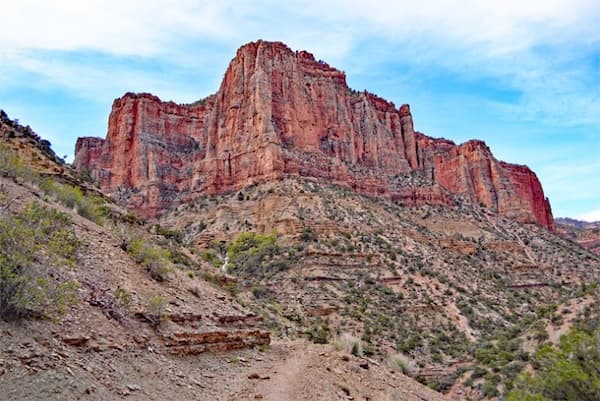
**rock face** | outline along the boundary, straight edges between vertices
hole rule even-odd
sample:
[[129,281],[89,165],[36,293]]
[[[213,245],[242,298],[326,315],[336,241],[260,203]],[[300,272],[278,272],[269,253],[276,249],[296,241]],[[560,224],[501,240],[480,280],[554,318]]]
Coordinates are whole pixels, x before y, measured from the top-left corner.
[[573,241],[579,244],[583,247],[600,256],[600,221],[590,222],[581,221],[569,218],[559,218],[555,220],[557,225],[556,230],[560,235]]
[[75,165],[78,169],[89,170],[104,190],[142,215],[154,216],[163,210],[204,194],[214,194],[238,190],[252,184],[289,176],[306,176],[349,187],[360,193],[386,197],[408,205],[428,203],[452,205],[456,200],[455,194],[523,222],[536,222],[553,230],[553,220],[550,206],[534,173],[526,167],[497,161],[483,142],[471,141],[459,146],[448,140],[430,138],[414,131],[409,105],[399,107],[368,92],[357,92],[348,88],[344,73],[315,58],[306,51],[294,52],[282,43],[259,41],[241,47],[230,64],[217,94],[187,106],[163,101],[152,95],[128,93],[115,101],[110,115],[107,139],[79,138],[76,147]]

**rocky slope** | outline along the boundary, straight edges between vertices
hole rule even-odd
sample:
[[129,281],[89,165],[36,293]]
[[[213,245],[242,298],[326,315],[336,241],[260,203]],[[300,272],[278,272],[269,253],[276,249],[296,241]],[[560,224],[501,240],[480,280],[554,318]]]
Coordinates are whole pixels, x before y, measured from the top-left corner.
[[[600,258],[538,225],[523,225],[449,191],[442,192],[454,208],[438,205],[405,206],[381,196],[363,196],[342,183],[336,186],[316,177],[291,176],[249,186],[237,192],[198,196],[145,225],[106,200],[95,197],[104,218],[89,220],[94,214],[71,205],[83,196],[57,198],[56,193],[44,192],[48,182],[13,175],[23,173],[19,169],[0,175],[0,218],[10,217],[32,200],[67,214],[81,245],[69,277],[78,282],[78,304],[59,322],[42,321],[0,322],[0,387],[10,400],[61,399],[245,399],[288,400],[351,399],[396,400],[493,399],[519,371],[530,369],[528,353],[544,340],[555,341],[579,318],[593,323],[600,315]],[[422,188],[428,177],[416,174],[402,178]],[[404,372],[448,395],[442,395],[399,373]],[[151,272],[167,267],[166,279]],[[157,313],[156,298],[162,306]]]
[[[160,224],[180,232],[202,257],[239,278],[234,288],[238,298],[273,326],[284,337],[307,336],[314,341],[334,341],[346,332],[360,340],[372,359],[380,360],[399,352],[418,366],[416,377],[441,391],[448,392],[456,399],[485,399],[496,393],[497,383],[506,383],[527,365],[527,355],[540,341],[550,336],[555,341],[569,327],[591,307],[599,308],[597,287],[600,279],[600,259],[595,255],[539,226],[523,225],[494,213],[490,209],[452,198],[458,205],[455,209],[437,205],[406,207],[380,197],[360,196],[349,188],[324,184],[312,178],[287,178],[282,180],[250,186],[236,193],[201,197],[165,213],[159,220]],[[276,244],[250,233],[276,233]]]
[[567,218],[560,218],[556,220],[556,229],[559,234],[576,242],[585,248],[599,255],[600,255],[600,222],[588,222]]
[[[34,320],[18,322],[6,322],[0,319],[0,386],[4,399],[16,401],[57,399],[66,400],[223,400],[346,400],[350,397],[375,400],[444,401],[446,397],[387,367],[335,349],[330,345],[318,345],[302,340],[292,341],[273,338],[260,318],[233,298],[230,292],[198,276],[187,275],[184,270],[175,270],[167,282],[160,283],[154,280],[122,249],[120,236],[111,229],[98,225],[51,201],[42,201],[38,190],[0,177],[0,194],[19,201],[8,204],[0,201],[0,218],[12,213],[28,202],[37,201],[68,214],[73,222],[73,228],[82,245],[72,277],[79,283],[79,302],[59,321]],[[152,299],[159,295],[165,302],[162,323],[156,328],[149,319]],[[125,291],[132,296],[126,310],[120,308],[115,301],[117,291]]]
[[0,145],[5,146],[15,152],[23,162],[41,172],[46,174],[57,175],[70,175],[71,171],[64,166],[64,161],[57,156],[51,148],[50,142],[41,138],[28,126],[23,126],[16,120],[11,120],[5,112],[0,109]]
[[315,58],[306,51],[292,51],[282,43],[258,41],[241,47],[230,64],[217,93],[193,104],[186,105],[164,102],[152,95],[128,93],[113,103],[106,139],[80,137],[77,142],[75,164],[78,169],[89,171],[103,189],[121,203],[146,216],[155,216],[167,209],[206,194],[228,193],[254,184],[292,176],[317,178],[326,183],[342,185],[363,194],[380,196],[405,205],[441,204],[454,205],[453,194],[521,222],[534,222],[553,230],[554,224],[549,203],[535,174],[526,167],[497,161],[483,141],[472,141],[459,145],[444,139],[434,139],[414,131],[409,105],[399,107],[368,92],[357,92],[348,88],[344,73]]
[[[15,133],[9,138],[0,137],[0,221],[22,224],[31,218],[18,214],[30,203],[58,213],[64,225],[61,229],[73,233],[77,243],[72,267],[52,265],[56,252],[64,252],[60,246],[39,248],[40,259],[32,258],[34,264],[48,262],[49,281],[68,279],[76,284],[75,304],[56,320],[26,319],[15,321],[0,315],[0,398],[13,401],[58,399],[65,400],[254,400],[259,399],[283,401],[369,399],[373,400],[444,401],[445,397],[384,364],[325,345],[275,336],[275,330],[231,291],[236,279],[220,273],[192,253],[193,247],[186,245],[173,232],[142,226],[123,210],[96,196],[93,200],[102,216],[82,212],[77,205],[90,196],[86,187],[71,187],[78,182],[75,176],[62,177],[59,169],[49,179],[47,167],[61,160],[22,160],[13,157],[13,139],[27,136],[22,127],[12,123]],[[152,277],[139,255],[130,251],[134,243],[149,247],[146,257],[169,267],[168,278],[160,281]],[[40,139],[32,137],[14,150],[25,156],[37,154]],[[2,288],[6,289],[5,255],[13,255],[12,249],[1,247],[0,256],[3,264],[0,276]],[[34,265],[16,272],[20,274],[39,268]],[[3,303],[10,294],[3,292],[0,299]],[[47,158],[53,153],[43,152],[40,157]],[[48,188],[61,188],[49,193]],[[61,197],[62,193],[76,196]]]

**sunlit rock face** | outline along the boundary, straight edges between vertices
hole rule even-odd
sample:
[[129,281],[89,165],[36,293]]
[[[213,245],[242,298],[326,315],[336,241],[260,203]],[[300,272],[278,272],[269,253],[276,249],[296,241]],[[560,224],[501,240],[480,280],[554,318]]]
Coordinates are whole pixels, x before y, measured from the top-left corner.
[[549,203],[535,174],[525,166],[509,164],[496,160],[484,142],[472,141],[459,145],[444,139],[433,139],[415,131],[409,105],[403,105],[398,108],[392,103],[368,92],[356,92],[347,87],[345,73],[317,60],[307,51],[294,52],[283,43],[259,41],[242,46],[231,62],[217,93],[193,104],[183,105],[162,101],[153,95],[128,93],[113,103],[106,139],[80,137],[77,142],[75,164],[79,170],[88,170],[106,192],[141,215],[152,217],[164,210],[203,195],[235,191],[252,184],[292,176],[309,177],[349,187],[360,193],[389,198],[408,205],[431,204],[454,205],[456,194],[521,222],[535,222],[552,229],[554,224]]

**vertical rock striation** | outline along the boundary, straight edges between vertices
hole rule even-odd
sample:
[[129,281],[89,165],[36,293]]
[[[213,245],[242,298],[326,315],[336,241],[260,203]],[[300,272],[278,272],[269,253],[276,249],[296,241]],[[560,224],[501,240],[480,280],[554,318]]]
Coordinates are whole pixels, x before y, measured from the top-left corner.
[[241,47],[230,64],[217,93],[193,104],[183,105],[163,101],[149,94],[127,94],[113,103],[106,140],[95,138],[79,138],[77,142],[75,164],[78,169],[89,170],[104,190],[123,203],[147,216],[154,216],[163,210],[203,194],[214,194],[237,190],[253,183],[277,179],[286,176],[307,176],[350,187],[361,193],[386,197],[411,205],[428,203],[453,205],[453,193],[473,202],[481,203],[497,212],[524,222],[536,222],[552,229],[553,221],[549,204],[534,173],[526,167],[497,161],[482,141],[471,141],[458,146],[447,140],[430,138],[415,131],[409,105],[397,106],[369,92],[357,92],[348,88],[344,73],[315,58],[306,51],[293,52],[284,43],[259,41]]

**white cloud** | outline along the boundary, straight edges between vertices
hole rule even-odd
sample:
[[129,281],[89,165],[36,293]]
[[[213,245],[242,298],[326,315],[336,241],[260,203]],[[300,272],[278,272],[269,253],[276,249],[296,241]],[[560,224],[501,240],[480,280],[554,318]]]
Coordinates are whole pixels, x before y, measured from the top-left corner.
[[188,35],[197,35],[220,40],[236,40],[249,34],[275,33],[281,36],[305,38],[314,45],[329,38],[302,33],[302,25],[316,33],[339,31],[356,40],[366,37],[378,36],[401,41],[414,37],[427,37],[459,45],[485,44],[487,55],[501,54],[529,47],[541,42],[548,43],[568,42],[575,38],[579,41],[594,41],[600,37],[595,23],[600,15],[598,3],[593,0],[506,0],[499,2],[484,2],[477,0],[464,0],[459,4],[454,0],[423,0],[415,2],[345,0],[315,1],[300,0],[284,2],[269,0],[254,2],[223,0],[217,2],[186,0],[171,1],[163,0],[87,0],[20,0],[3,4],[0,43],[4,48],[72,50],[77,49],[93,49],[119,54],[149,55],[166,51],[165,45],[177,45],[177,38]]
[[577,219],[590,222],[600,221],[600,209],[595,209],[597,210],[592,210],[588,212],[582,214],[577,217]]
[[71,0],[20,0],[2,4],[2,24],[0,28],[0,45],[5,49],[79,50],[84,49],[96,50],[119,55],[151,55],[165,52],[165,46],[173,45],[173,39],[184,33],[192,33],[214,38],[226,36],[231,29],[226,17],[230,1],[220,0],[217,6],[212,2],[198,2],[186,0],[179,0],[175,2],[155,0],[130,0],[126,1],[104,0],[89,0],[85,1]]

